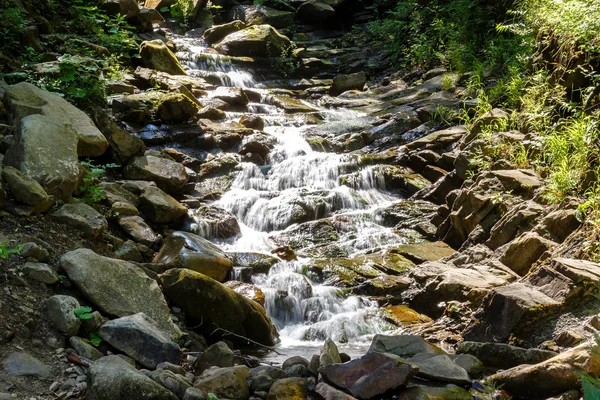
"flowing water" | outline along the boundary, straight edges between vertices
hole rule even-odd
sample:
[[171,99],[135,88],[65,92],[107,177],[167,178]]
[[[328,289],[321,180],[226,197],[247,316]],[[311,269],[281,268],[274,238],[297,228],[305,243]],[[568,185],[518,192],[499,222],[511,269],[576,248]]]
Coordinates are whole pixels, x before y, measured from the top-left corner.
[[[234,239],[216,243],[226,251],[248,251],[269,254],[276,246],[268,237],[293,228],[299,209],[308,210],[313,220],[335,216],[346,221],[347,233],[340,237],[340,246],[346,248],[350,256],[404,243],[406,239],[392,230],[379,224],[375,212],[401,199],[385,191],[385,180],[373,167],[361,166],[358,156],[313,151],[302,135],[307,128],[298,123],[298,119],[269,104],[269,91],[253,88],[262,94],[261,102],[248,104],[248,110],[261,116],[265,122],[265,131],[276,140],[276,145],[269,155],[265,167],[243,162],[230,190],[212,204],[235,214],[242,232]],[[283,261],[273,266],[268,275],[260,274],[253,276],[253,283],[264,292],[266,309],[280,333],[281,342],[279,346],[287,355],[298,354],[305,356],[315,353],[325,339],[330,338],[339,343],[348,343],[341,348],[351,353],[363,351],[373,335],[392,328],[378,315],[376,302],[365,297],[346,294],[338,288],[310,280],[303,272],[310,259],[301,259],[294,261]],[[178,45],[183,51],[178,56],[192,75],[217,79],[219,85],[254,88],[257,83],[251,72],[245,71],[230,59],[209,53],[200,41],[182,39]],[[326,109],[316,104],[310,104],[325,122],[318,128],[332,133],[345,132],[363,126],[371,119],[367,115],[344,109]],[[243,113],[227,112],[227,119],[237,121]],[[352,179],[342,180],[351,171]]]

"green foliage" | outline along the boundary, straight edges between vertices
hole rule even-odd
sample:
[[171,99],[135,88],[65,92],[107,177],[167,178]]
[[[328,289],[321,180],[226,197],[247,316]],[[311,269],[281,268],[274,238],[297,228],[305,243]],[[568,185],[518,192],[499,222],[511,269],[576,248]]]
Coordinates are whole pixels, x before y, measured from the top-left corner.
[[78,308],[73,311],[76,317],[82,320],[87,320],[93,318],[92,311],[92,307],[83,306]]
[[86,340],[91,344],[96,347],[99,346],[102,341],[102,339],[98,332],[94,331],[91,331],[89,335],[89,339]]
[[15,254],[19,255],[21,251],[24,247],[24,244],[19,245],[15,247],[9,247],[8,243],[2,242],[4,243],[0,243],[0,259],[8,259],[8,258],[11,254]]
[[219,400],[219,398],[213,393],[208,393],[208,400]]
[[8,7],[4,6],[0,8],[0,34],[2,38],[0,42],[0,53],[11,54],[17,54],[21,51],[21,47],[19,39],[19,33],[22,28],[25,27],[28,22],[26,18],[26,12],[22,8],[14,7]]
[[385,19],[371,23],[369,27],[370,32],[378,37],[384,45],[385,49],[393,61],[408,66],[429,66],[441,64],[459,71],[468,71],[478,64],[488,66],[509,64],[516,59],[515,54],[521,52],[527,43],[523,37],[506,30],[496,30],[497,25],[506,19],[506,10],[502,2],[494,2],[486,0],[435,0],[424,2],[417,0],[403,0],[398,2],[395,8],[387,13]]
[[293,74],[299,67],[299,63],[296,59],[294,55],[296,48],[295,44],[292,41],[292,44],[286,48],[282,49],[281,54],[274,56],[271,55],[269,49],[267,49],[267,56],[269,60],[271,67],[281,76],[285,78]]
[[194,9],[194,4],[193,0],[178,0],[170,7],[162,7],[160,11],[164,13],[165,12],[169,12],[171,16],[180,20],[180,27],[187,29],[189,23],[189,19],[191,16]]
[[80,194],[83,201],[88,204],[98,203],[106,198],[106,194],[99,185],[101,177],[105,175],[107,169],[118,168],[119,164],[110,164],[95,166],[89,161],[83,161],[79,164],[86,169],[86,174],[82,180],[82,184],[79,188]]

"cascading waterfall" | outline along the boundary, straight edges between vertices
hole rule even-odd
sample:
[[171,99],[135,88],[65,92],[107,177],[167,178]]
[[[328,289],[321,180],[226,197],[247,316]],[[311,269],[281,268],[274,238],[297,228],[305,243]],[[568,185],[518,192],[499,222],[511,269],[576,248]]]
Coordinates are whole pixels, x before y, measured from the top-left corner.
[[[386,192],[384,179],[374,168],[360,165],[358,157],[342,154],[315,152],[303,137],[304,126],[298,118],[285,114],[276,107],[262,102],[248,104],[248,110],[261,116],[265,122],[265,132],[276,140],[276,145],[270,153],[265,166],[243,163],[229,191],[212,204],[235,214],[242,232],[236,239],[216,243],[228,251],[248,251],[269,253],[275,246],[268,237],[293,227],[300,222],[329,217],[339,218],[347,233],[340,238],[340,246],[345,247],[350,255],[364,253],[370,250],[404,243],[406,239],[377,223],[375,211],[398,201],[398,197]],[[253,283],[264,292],[266,309],[280,333],[283,348],[316,346],[328,337],[339,342],[367,343],[371,336],[390,328],[377,313],[377,303],[365,297],[348,295],[338,288],[313,282],[303,273],[309,260],[301,259],[297,261],[283,261],[273,266],[268,275],[258,274],[253,276]],[[255,87],[253,75],[243,71],[228,58],[208,53],[201,42],[181,40],[179,46],[183,53],[178,55],[188,68],[190,75],[218,77],[221,86]],[[332,133],[341,133],[366,124],[370,118],[354,111],[326,109],[311,103],[325,123],[317,128]],[[226,112],[228,120],[238,120],[244,113]],[[262,94],[263,100],[268,99],[268,90],[252,89]]]

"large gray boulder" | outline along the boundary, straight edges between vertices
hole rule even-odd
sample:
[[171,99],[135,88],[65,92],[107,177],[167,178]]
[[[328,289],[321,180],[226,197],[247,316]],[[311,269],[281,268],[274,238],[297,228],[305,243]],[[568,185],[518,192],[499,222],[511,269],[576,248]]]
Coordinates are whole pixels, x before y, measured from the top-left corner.
[[88,157],[102,156],[108,147],[108,141],[87,115],[83,112],[58,95],[39,88],[27,82],[21,82],[7,87],[7,101],[11,110],[13,123],[18,126],[22,118],[34,114],[40,114],[44,116],[56,118],[70,126],[77,135],[77,151],[79,156]]
[[176,192],[188,181],[189,177],[184,166],[181,164],[168,159],[154,156],[145,156],[141,157],[133,157],[123,171],[125,178],[133,180],[139,180],[154,181],[158,187],[168,193]]
[[89,370],[88,381],[88,387],[86,395],[87,400],[129,400],[133,399],[140,400],[178,400],[178,397],[158,383],[138,371],[131,365],[118,356],[112,355],[100,359],[94,362]]
[[170,362],[175,364],[179,363],[182,353],[178,345],[171,340],[166,333],[162,331],[158,325],[144,313],[140,313],[124,317],[109,321],[101,326],[99,331],[100,335],[107,343],[131,357],[145,367],[150,369],[154,369],[162,362]]
[[219,41],[228,35],[232,33],[243,29],[247,27],[245,23],[239,20],[235,20],[225,24],[220,25],[216,25],[206,30],[203,35],[203,39],[210,45]]
[[316,0],[307,0],[301,4],[296,13],[298,17],[306,21],[323,21],[328,19],[334,16],[335,12],[334,8],[322,1]]
[[102,215],[89,205],[82,203],[75,203],[71,204],[66,204],[59,209],[59,210],[52,214],[52,219],[59,223],[68,225],[79,230],[87,237],[93,239],[98,237],[106,230],[108,225],[106,220]]
[[234,56],[263,57],[280,57],[284,51],[290,48],[291,42],[287,37],[282,35],[274,28],[269,25],[255,25],[228,35],[214,46],[216,50],[223,54]]
[[68,202],[77,186],[79,174],[79,165],[77,149],[77,135],[74,128],[60,118],[36,114],[23,117],[13,139],[13,143],[7,151],[3,161],[5,165],[14,167],[26,176],[35,180],[43,187],[47,194],[53,195],[58,199]]
[[61,267],[66,271],[69,278],[83,294],[103,312],[108,315],[121,317],[143,312],[151,318],[174,340],[182,336],[179,330],[172,322],[169,308],[157,283],[146,275],[141,269],[129,262],[101,256],[88,249],[78,249],[65,254],[60,261]]

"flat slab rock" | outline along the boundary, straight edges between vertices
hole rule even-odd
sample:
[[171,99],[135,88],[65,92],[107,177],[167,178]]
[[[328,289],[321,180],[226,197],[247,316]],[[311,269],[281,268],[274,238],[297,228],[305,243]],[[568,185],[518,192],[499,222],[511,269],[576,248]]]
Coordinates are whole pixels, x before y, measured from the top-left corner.
[[334,364],[318,369],[326,381],[341,389],[346,389],[354,396],[363,399],[369,399],[384,393],[391,389],[404,387],[413,376],[418,372],[418,368],[386,355],[378,353],[369,353],[361,358],[342,364]]

